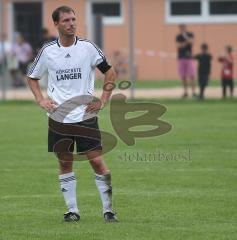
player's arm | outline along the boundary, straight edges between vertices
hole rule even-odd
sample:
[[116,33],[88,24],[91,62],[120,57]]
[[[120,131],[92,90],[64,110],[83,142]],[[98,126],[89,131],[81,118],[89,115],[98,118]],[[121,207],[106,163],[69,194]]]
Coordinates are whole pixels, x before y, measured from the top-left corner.
[[38,82],[46,72],[47,71],[46,58],[44,47],[42,47],[42,48],[38,53],[34,61],[29,67],[27,73],[27,81],[30,88],[33,94],[38,105],[48,112],[53,111],[56,107],[56,105],[52,100],[44,98],[40,87]]
[[45,110],[49,112],[52,111],[54,111],[56,108],[56,103],[50,99],[48,99],[44,98],[44,97],[41,90],[38,80],[27,77],[27,81],[30,88],[33,94],[38,105]]
[[113,68],[109,65],[108,66],[109,69],[103,74],[105,75],[104,80],[103,91],[101,96],[100,101],[96,102],[92,102],[88,104],[86,110],[87,112],[99,110],[103,109],[108,102],[112,93],[114,83],[116,78],[116,74]]
[[103,109],[107,102],[108,102],[112,92],[116,76],[116,74],[113,68],[107,61],[105,56],[101,50],[96,46],[93,44],[89,44],[88,47],[91,54],[91,67],[93,68],[97,68],[103,75],[104,73],[104,80],[103,91],[99,101],[93,101],[88,104],[87,105],[86,111],[88,112],[95,111],[102,109]]
[[112,93],[112,88],[108,88],[105,86],[113,86],[116,78],[116,74],[113,68],[111,67],[105,74],[103,90],[100,100],[101,100],[101,108],[102,110],[107,103],[108,102],[110,97]]

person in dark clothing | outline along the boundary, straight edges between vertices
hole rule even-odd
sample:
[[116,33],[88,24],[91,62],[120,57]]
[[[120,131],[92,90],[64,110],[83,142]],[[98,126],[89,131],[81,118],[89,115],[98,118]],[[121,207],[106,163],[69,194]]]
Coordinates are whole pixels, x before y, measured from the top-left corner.
[[208,84],[210,74],[211,70],[211,65],[212,57],[210,53],[209,55],[208,49],[208,45],[205,43],[204,42],[201,46],[201,52],[193,57],[198,61],[198,81],[200,90],[199,99],[202,100],[204,99],[204,93],[205,89]]
[[38,53],[39,49],[40,49],[44,46],[43,45],[52,41],[56,40],[56,38],[50,35],[48,30],[47,28],[43,28],[41,31],[41,35],[39,43],[38,41],[37,51]]
[[183,87],[184,91],[184,93],[182,97],[184,98],[188,97],[188,87],[190,81],[192,92],[193,97],[196,97],[195,88],[196,83],[195,82],[195,71],[192,56],[192,50],[194,42],[194,35],[193,33],[188,31],[186,25],[182,24],[179,27],[180,32],[179,33],[176,37],[177,54],[178,58],[178,69],[180,77],[182,80]]

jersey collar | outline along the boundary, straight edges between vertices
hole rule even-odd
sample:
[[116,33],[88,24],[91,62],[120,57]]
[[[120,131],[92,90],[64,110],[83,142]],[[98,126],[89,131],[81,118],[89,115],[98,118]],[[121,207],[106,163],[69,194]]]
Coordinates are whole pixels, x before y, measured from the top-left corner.
[[[57,41],[58,48],[59,47],[63,47],[60,43],[59,36],[56,41]],[[75,37],[74,44],[72,45],[76,45],[78,41],[78,37],[76,35]]]

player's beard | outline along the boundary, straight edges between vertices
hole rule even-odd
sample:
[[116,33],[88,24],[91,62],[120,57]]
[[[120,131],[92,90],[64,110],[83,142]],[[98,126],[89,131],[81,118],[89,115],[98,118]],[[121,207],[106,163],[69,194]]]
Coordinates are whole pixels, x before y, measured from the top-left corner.
[[75,27],[73,28],[68,28],[70,29],[63,28],[59,29],[61,28],[58,29],[60,35],[66,38],[71,38],[75,36],[76,28]]
[[74,28],[72,28],[68,30],[67,33],[69,35],[75,35],[75,33],[76,29]]
[[75,37],[75,32],[71,33],[68,33],[64,34],[64,37],[67,38],[71,38]]
[[75,31],[70,32],[66,31],[63,31],[63,33],[62,31],[60,35],[63,36],[63,37],[68,39],[76,37],[75,36]]

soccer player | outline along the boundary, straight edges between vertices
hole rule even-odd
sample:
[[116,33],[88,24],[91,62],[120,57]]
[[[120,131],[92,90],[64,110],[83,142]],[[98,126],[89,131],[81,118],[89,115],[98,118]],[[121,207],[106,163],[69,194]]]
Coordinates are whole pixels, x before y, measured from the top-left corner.
[[[36,103],[49,113],[57,110],[57,107],[74,97],[86,95],[92,95],[94,88],[94,72],[97,67],[105,76],[104,83],[113,83],[115,80],[115,72],[100,49],[90,41],[80,38],[75,35],[76,29],[76,18],[74,10],[67,6],[61,6],[52,13],[53,22],[58,31],[59,35],[58,39],[44,45],[39,52],[31,66],[29,67],[27,75],[28,79],[28,83],[35,97]],[[81,136],[66,136],[57,132],[53,131],[49,127],[48,136],[48,148],[49,152],[55,152],[59,161],[59,179],[64,199],[68,209],[68,212],[64,214],[64,220],[69,222],[80,220],[80,212],[78,208],[76,197],[76,178],[73,169],[73,149],[74,145],[71,145],[70,151],[64,152],[56,151],[55,146],[58,142],[66,138],[71,140],[77,145],[77,152],[84,153],[88,159],[95,173],[95,181],[101,197],[103,208],[103,214],[105,221],[112,222],[117,220],[116,214],[112,211],[112,197],[111,174],[101,155],[102,150],[101,139],[95,139]],[[61,125],[62,129],[70,124],[99,130],[97,120],[97,116],[83,121],[83,116],[90,112],[97,111],[103,108],[108,101],[112,91],[103,91],[100,101],[92,101],[85,105],[79,106],[68,114]],[[48,74],[48,98],[43,97],[38,81],[46,71]]]
[[231,99],[233,97],[234,87],[234,79],[233,81],[234,75],[234,64],[233,53],[232,55],[233,50],[231,46],[226,46],[225,49],[225,55],[218,58],[218,61],[222,63],[221,80],[222,86],[222,90],[223,98],[226,98],[226,90],[228,86],[230,90],[230,95]]
[[192,50],[194,39],[194,35],[193,33],[188,31],[186,25],[182,24],[179,26],[180,32],[176,37],[176,42],[178,54],[178,68],[180,76],[182,80],[184,91],[183,98],[189,97],[188,96],[188,79],[192,80],[191,81],[191,84],[193,97],[196,97],[195,88],[195,72],[193,64],[192,54]]

